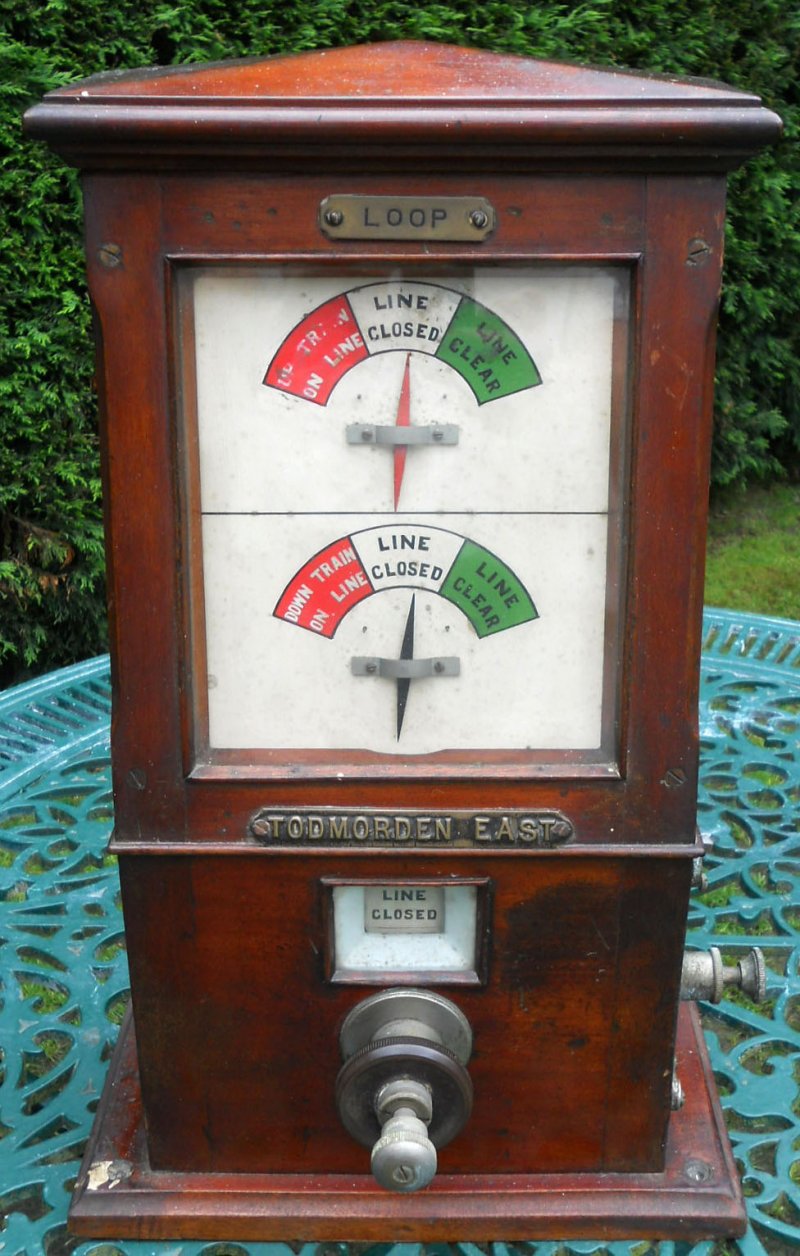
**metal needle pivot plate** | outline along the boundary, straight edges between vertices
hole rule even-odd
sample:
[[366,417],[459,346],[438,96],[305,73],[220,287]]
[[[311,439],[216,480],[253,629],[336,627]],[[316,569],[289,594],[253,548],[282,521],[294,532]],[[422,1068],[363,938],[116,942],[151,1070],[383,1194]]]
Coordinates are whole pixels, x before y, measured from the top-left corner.
[[420,445],[458,445],[459,430],[457,425],[447,424],[424,426],[409,426],[405,428],[367,424],[351,424],[346,428],[347,442],[356,445],[371,444],[390,447]]
[[454,656],[414,659],[415,595],[413,595],[408,613],[399,660],[368,656],[356,656],[351,659],[351,671],[354,676],[376,676],[395,680],[397,684],[396,733],[398,741],[401,734],[411,680],[440,676],[451,677],[460,675],[460,659]]
[[346,429],[347,443],[357,445],[378,445],[394,449],[394,509],[397,510],[405,471],[406,455],[408,446],[457,445],[459,436],[458,426],[451,424],[439,424],[428,426],[412,426],[410,419],[410,371],[411,353],[406,358],[403,377],[394,426],[367,424],[349,424]]

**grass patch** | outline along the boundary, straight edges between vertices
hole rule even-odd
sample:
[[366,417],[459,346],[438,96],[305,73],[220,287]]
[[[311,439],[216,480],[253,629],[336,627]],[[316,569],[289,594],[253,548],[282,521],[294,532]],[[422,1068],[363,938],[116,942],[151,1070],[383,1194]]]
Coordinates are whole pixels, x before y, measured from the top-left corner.
[[702,893],[697,896],[698,901],[711,908],[719,908],[728,906],[733,899],[744,894],[741,882],[737,879]]
[[734,488],[716,493],[712,502],[709,524],[705,600],[707,605],[800,620],[800,485],[774,484],[767,487],[757,485],[744,489]]
[[23,1000],[34,999],[33,1007],[38,1014],[48,1014],[59,1010],[67,1000],[68,992],[65,988],[55,983],[49,983],[39,982],[21,977],[20,982],[20,992]]
[[108,1019],[111,1023],[117,1026],[121,1025],[125,1015],[130,996],[130,992],[126,990],[113,996],[106,1006],[105,1012]]

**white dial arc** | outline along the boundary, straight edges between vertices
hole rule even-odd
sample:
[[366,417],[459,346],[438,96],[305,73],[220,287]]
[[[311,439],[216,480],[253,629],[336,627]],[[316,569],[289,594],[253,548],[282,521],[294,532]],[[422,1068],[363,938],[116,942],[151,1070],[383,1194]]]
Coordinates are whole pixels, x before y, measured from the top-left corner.
[[336,295],[307,314],[282,341],[271,361],[263,381],[265,385],[324,406],[338,383],[352,368],[375,354],[390,352],[417,352],[436,357],[459,373],[469,385],[479,405],[541,384],[541,376],[527,348],[508,324],[492,310],[455,289],[428,282],[392,280],[357,287]]
[[[278,618],[331,639],[347,613],[366,598],[382,591],[406,587],[434,592],[461,610],[481,639],[539,617],[531,596],[514,572],[492,552],[464,536],[442,528],[409,523],[373,527],[337,539],[306,562],[288,584],[272,613]],[[396,715],[396,737],[401,737],[412,673],[400,671],[395,674],[397,692]],[[415,597],[413,593],[404,629],[400,660],[410,664],[414,657]],[[431,674],[448,674],[442,661],[436,662]],[[365,672],[380,669],[378,659]]]
[[420,589],[440,595],[462,611],[482,638],[537,618],[538,612],[528,591],[510,567],[488,549],[460,533],[411,521],[380,525],[339,537],[308,559],[290,580],[274,607],[273,616],[328,638],[333,637],[345,615],[364,599],[382,591],[399,588]]
[[[541,377],[531,354],[511,327],[497,313],[475,299],[447,286],[423,281],[389,280],[353,288],[328,299],[304,316],[280,344],[269,365],[263,383],[282,392],[325,406],[340,380],[357,365],[380,353],[406,352],[406,363],[396,412],[396,428],[411,428],[410,364],[413,352],[435,358],[463,377],[479,406],[541,384]],[[393,448],[394,510],[398,508],[406,463],[408,433]]]

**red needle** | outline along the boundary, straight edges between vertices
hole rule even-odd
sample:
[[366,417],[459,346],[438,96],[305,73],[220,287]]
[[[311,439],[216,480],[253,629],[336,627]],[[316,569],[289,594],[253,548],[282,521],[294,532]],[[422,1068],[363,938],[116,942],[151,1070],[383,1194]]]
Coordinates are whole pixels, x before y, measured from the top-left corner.
[[[410,426],[410,354],[407,354],[396,418],[396,426]],[[400,496],[406,462],[407,446],[397,444],[394,448],[394,509],[397,510]]]

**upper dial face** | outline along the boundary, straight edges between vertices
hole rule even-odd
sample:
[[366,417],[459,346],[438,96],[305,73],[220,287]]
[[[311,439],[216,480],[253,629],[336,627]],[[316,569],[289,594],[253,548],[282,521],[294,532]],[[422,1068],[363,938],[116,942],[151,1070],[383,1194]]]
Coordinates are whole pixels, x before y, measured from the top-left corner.
[[451,273],[310,271],[299,267],[199,268],[187,272],[183,296],[194,347],[184,346],[189,395],[195,396],[210,746],[218,749],[363,750],[405,758],[443,751],[595,750],[601,745],[609,590],[609,489],[612,413],[624,405],[617,376],[626,326],[627,274],[621,267],[553,266],[457,269]]

